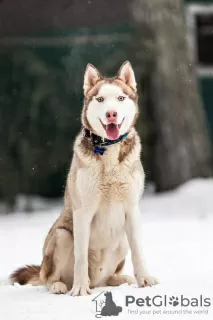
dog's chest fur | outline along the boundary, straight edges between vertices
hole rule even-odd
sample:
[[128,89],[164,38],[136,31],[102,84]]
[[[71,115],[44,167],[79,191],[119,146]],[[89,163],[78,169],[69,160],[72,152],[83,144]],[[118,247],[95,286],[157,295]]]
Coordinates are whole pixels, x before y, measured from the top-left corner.
[[117,203],[113,202],[108,205],[106,203],[102,203],[98,211],[95,215],[92,221],[91,228],[91,240],[90,238],[91,247],[98,248],[103,248],[110,247],[111,251],[117,248],[121,239],[125,233],[125,212],[124,207],[121,203]]
[[[90,247],[99,249],[107,247],[111,249],[116,248],[123,239],[125,235],[125,224],[127,211],[132,202],[138,202],[143,187],[144,175],[140,161],[139,157],[140,151],[140,146],[139,141],[132,145],[132,149],[128,147],[128,151],[124,160],[120,161],[120,151],[125,146],[121,143],[109,146],[102,157],[96,158],[91,154],[86,155],[86,150],[81,147],[81,141],[77,141],[76,146],[76,155],[71,169],[72,175],[69,180],[71,184],[70,193],[72,200],[73,208],[80,208],[82,203],[86,203],[87,211],[90,206],[95,206],[95,213],[92,219],[90,237]],[[133,143],[136,140],[132,138]]]
[[119,152],[119,146],[111,146],[106,152],[102,160],[100,171],[100,181],[99,181],[102,199],[102,202],[106,202],[106,205],[112,203],[110,202],[115,202],[124,200],[128,196],[130,187],[129,183],[131,178],[130,173],[130,169],[126,167],[126,168],[122,165],[119,162],[118,156]]
[[101,163],[97,164],[96,170],[100,173],[97,176],[97,189],[100,191],[95,195],[100,203],[97,211],[92,221],[91,230],[91,245],[96,247],[99,246],[102,248],[110,246],[112,250],[117,248],[119,244],[125,235],[125,226],[126,204],[130,194],[130,190],[132,186],[131,181],[132,180],[131,173],[131,169],[126,166],[121,165],[118,158],[119,150],[119,145],[109,147],[102,159]]

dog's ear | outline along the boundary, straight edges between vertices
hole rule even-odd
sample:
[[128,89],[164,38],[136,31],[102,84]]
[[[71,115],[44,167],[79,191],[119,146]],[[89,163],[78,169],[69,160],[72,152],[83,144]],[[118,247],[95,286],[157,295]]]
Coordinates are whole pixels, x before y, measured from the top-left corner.
[[101,79],[101,76],[99,72],[92,64],[88,64],[86,68],[86,70],[84,76],[84,82],[83,86],[84,94],[86,94],[97,82],[97,81]]
[[118,74],[118,78],[120,79],[133,89],[135,91],[137,91],[137,85],[133,69],[129,61],[127,61],[123,63],[119,70]]

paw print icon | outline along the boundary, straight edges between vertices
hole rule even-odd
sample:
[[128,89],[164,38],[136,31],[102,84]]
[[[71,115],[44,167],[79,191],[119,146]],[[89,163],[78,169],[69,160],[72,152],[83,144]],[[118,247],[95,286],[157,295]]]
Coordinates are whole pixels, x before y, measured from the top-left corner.
[[178,305],[179,305],[178,297],[175,297],[173,296],[169,298],[169,304],[175,307]]

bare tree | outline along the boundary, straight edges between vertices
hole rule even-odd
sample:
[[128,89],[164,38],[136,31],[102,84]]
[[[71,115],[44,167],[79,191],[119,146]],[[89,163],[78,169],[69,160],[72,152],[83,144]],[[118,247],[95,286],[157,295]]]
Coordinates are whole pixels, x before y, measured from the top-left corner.
[[99,305],[102,310],[103,306],[104,308],[105,302],[104,300],[100,300]]
[[157,191],[164,191],[172,189],[193,178],[211,176],[213,166],[211,145],[204,110],[200,96],[196,77],[194,64],[189,57],[187,45],[187,34],[182,0],[133,0],[131,7],[132,20],[134,29],[134,35],[132,41],[131,51],[134,56],[135,66],[143,86],[145,110],[144,116],[151,131],[149,143],[151,147],[150,154],[150,162],[152,177],[156,184]]

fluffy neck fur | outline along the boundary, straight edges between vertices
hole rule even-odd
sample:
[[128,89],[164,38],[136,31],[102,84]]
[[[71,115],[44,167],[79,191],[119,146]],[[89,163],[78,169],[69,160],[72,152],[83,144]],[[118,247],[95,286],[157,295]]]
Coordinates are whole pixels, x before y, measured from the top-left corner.
[[106,146],[106,150],[104,154],[105,155],[99,155],[94,153],[94,147],[91,139],[82,135],[79,138],[80,149],[84,156],[86,155],[87,157],[91,158],[96,161],[104,161],[108,158],[111,157],[115,158],[119,161],[117,162],[122,162],[127,156],[132,151],[136,144],[138,136],[137,133],[134,128],[132,128],[129,133],[129,134],[123,141],[119,142],[114,145]]

